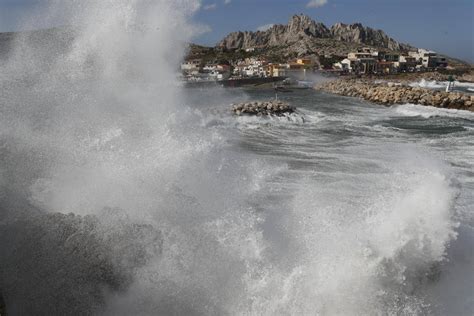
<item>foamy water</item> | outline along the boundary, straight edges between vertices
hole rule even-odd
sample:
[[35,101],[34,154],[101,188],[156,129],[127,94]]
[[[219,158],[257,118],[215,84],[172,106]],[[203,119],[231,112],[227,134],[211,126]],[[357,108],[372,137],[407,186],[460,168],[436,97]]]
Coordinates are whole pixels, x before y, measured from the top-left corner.
[[[417,82],[413,82],[409,84],[412,87],[418,87],[432,89],[441,90],[445,90],[449,83],[448,81],[438,81],[434,80],[430,81],[423,79],[421,79],[421,80]],[[468,92],[469,93],[474,91],[474,83],[468,82],[463,82],[455,81],[451,84],[453,84],[453,90],[456,91]]]
[[[230,103],[274,97],[272,91],[230,89],[184,90],[171,80],[194,27],[188,22],[197,5],[194,1],[105,1],[93,4],[66,3],[64,10],[74,16],[77,33],[67,49],[54,57],[47,51],[56,51],[54,43],[19,40],[17,52],[2,67],[0,109],[0,200],[0,250],[8,255],[0,262],[0,290],[10,314],[197,315],[469,315],[473,314],[473,212],[474,121],[470,113],[409,105],[388,108],[308,90],[279,96],[299,108],[296,115],[278,118],[232,117]],[[58,218],[55,214],[77,214]]]
[[424,118],[436,117],[438,116],[442,117],[461,118],[470,119],[470,120],[474,119],[474,113],[466,110],[449,109],[439,108],[429,106],[425,106],[414,104],[405,104],[403,105],[397,105],[393,107],[396,111],[398,113],[402,115],[411,116],[420,116]]

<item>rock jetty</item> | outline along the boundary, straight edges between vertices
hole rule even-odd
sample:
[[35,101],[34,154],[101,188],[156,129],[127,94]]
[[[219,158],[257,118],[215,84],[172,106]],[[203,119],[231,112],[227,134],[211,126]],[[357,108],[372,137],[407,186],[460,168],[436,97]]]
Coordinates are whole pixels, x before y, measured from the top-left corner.
[[375,83],[372,81],[366,81],[354,79],[338,80],[326,82],[316,86],[316,89],[335,94],[354,97],[358,97],[368,101],[384,105],[403,104],[409,103],[416,104],[427,105],[437,107],[467,110],[474,111],[474,96],[457,92],[447,92],[415,87],[411,87],[406,85],[389,83]]
[[254,115],[258,116],[271,115],[275,115],[280,116],[289,113],[289,114],[294,112],[295,108],[286,103],[282,101],[274,100],[269,101],[261,102],[247,102],[236,104],[232,106],[232,112],[237,115]]

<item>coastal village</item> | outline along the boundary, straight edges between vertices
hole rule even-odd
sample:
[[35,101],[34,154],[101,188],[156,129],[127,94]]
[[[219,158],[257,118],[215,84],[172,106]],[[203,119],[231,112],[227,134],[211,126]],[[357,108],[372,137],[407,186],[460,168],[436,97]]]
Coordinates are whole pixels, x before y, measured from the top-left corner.
[[[367,47],[348,53],[345,58],[327,55],[322,58],[311,56],[291,59],[284,63],[275,62],[267,58],[255,57],[233,60],[207,61],[197,58],[188,58],[181,65],[181,69],[184,80],[193,82],[200,81],[214,81],[231,80],[247,78],[276,78],[289,77],[302,80],[306,79],[307,74],[316,71],[325,72],[340,75],[383,75],[403,73],[424,72],[450,68],[447,59],[433,51],[421,49],[404,53],[398,53],[373,49]],[[250,53],[256,52],[257,48],[249,48],[244,51]],[[319,59],[334,61],[333,63],[321,63]]]
[[[349,53],[344,57],[322,56],[318,57],[312,56],[290,59],[284,63],[275,62],[270,59],[256,56],[239,59],[223,60],[219,63],[215,60],[205,62],[203,59],[193,58],[185,60],[181,65],[182,76],[184,81],[191,84],[210,83],[225,83],[229,86],[249,85],[260,85],[264,83],[287,82],[289,78],[293,83],[308,88],[313,87],[319,90],[340,95],[358,97],[376,103],[385,105],[411,103],[458,109],[474,110],[474,96],[453,91],[448,86],[445,91],[436,91],[419,87],[411,87],[408,83],[376,82],[372,77],[381,79],[388,76],[401,79],[406,76],[396,76],[406,74],[422,78],[426,75],[435,76],[442,76],[440,72],[448,73],[457,70],[449,64],[447,58],[432,51],[421,49],[399,53],[391,51],[378,50],[366,47]],[[264,112],[259,110],[259,104],[243,104],[242,108],[234,109],[234,113],[252,113],[259,115]],[[316,72],[320,74],[326,74],[338,80],[325,81],[314,86],[311,74]],[[247,49],[244,53],[254,53],[257,49]],[[453,77],[445,75],[445,80]],[[285,113],[279,110],[274,113]]]

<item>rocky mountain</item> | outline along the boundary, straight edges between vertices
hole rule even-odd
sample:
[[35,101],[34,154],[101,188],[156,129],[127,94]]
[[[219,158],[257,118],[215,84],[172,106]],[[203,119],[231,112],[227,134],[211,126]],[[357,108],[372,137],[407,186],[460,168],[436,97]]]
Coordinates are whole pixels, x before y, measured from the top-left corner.
[[368,46],[396,51],[409,50],[414,48],[409,45],[400,43],[390,37],[381,30],[376,30],[358,23],[349,25],[338,23],[329,28],[322,23],[314,21],[309,17],[305,15],[294,15],[289,21],[288,25],[275,25],[265,31],[257,31],[233,32],[226,36],[222,41],[217,44],[218,49],[233,50],[252,48],[269,48],[286,47],[285,51],[290,54],[295,52],[297,55],[312,54],[338,54],[343,55],[355,48],[362,46]]
[[331,28],[331,32],[332,38],[336,40],[367,45],[376,47],[380,47],[395,51],[408,50],[414,48],[409,45],[400,43],[395,40],[391,38],[381,30],[376,30],[369,27],[365,27],[359,23],[351,24],[335,23]]

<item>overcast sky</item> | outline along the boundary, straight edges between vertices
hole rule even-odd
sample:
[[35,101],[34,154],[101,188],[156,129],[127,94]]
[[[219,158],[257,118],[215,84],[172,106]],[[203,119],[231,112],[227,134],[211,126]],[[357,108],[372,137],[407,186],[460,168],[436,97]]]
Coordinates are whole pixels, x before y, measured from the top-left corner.
[[[290,17],[294,14],[304,13],[316,20],[325,23],[328,27],[337,22],[349,23],[360,22],[364,25],[383,30],[390,36],[399,41],[408,43],[418,47],[427,48],[474,63],[474,0],[203,0],[201,8],[194,17],[194,21],[208,26],[208,32],[195,39],[197,43],[208,45],[214,45],[224,36],[231,31],[264,29],[273,24],[286,24]],[[18,30],[23,20],[33,12],[41,9],[41,5],[44,0],[0,0],[0,31],[7,31]],[[38,20],[35,27],[49,27]]]

